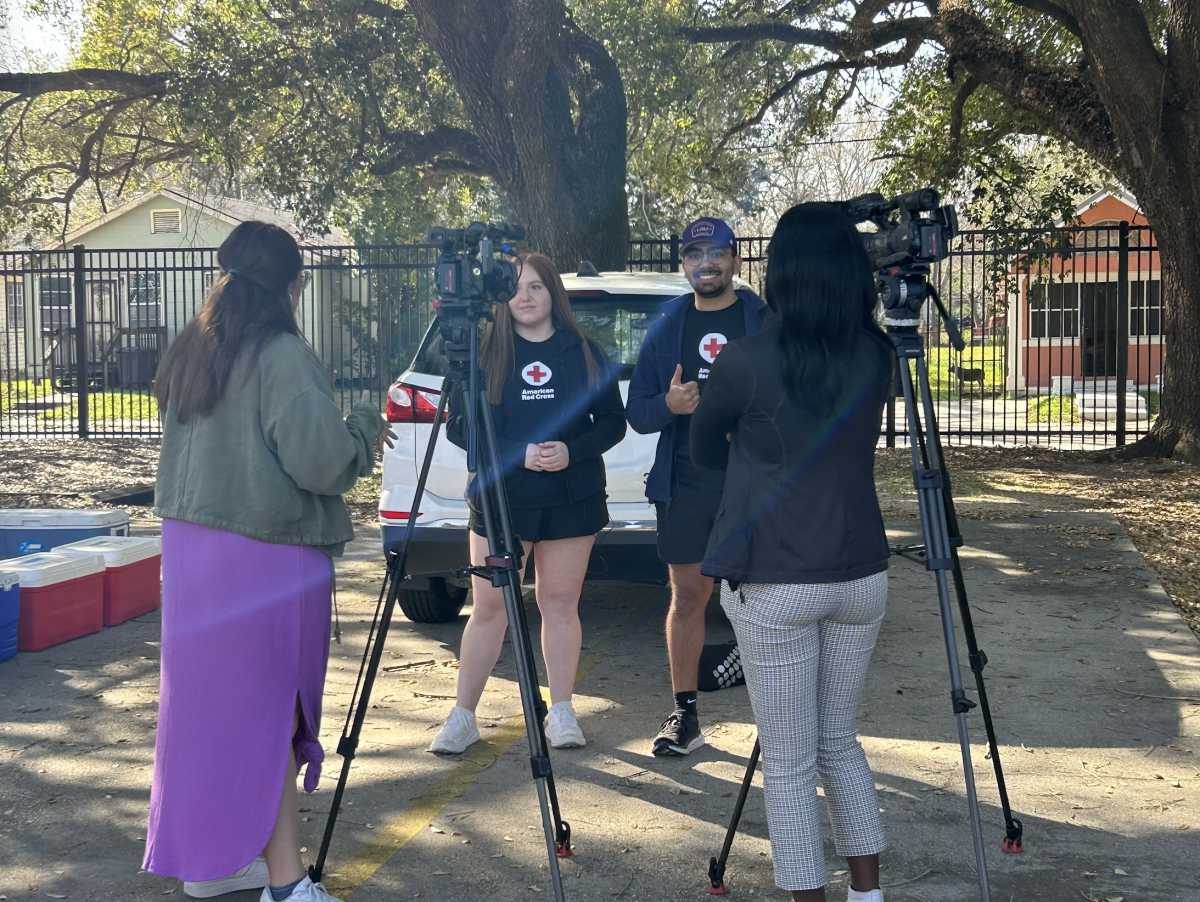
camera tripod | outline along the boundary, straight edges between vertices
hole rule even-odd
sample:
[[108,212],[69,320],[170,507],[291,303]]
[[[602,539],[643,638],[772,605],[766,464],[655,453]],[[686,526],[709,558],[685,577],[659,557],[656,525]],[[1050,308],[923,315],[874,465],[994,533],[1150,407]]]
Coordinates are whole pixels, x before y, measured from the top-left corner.
[[532,771],[540,806],[555,901],[565,902],[558,858],[571,856],[570,827],[561,817],[543,724],[547,711],[541,695],[520,586],[522,546],[513,533],[501,462],[483,375],[479,368],[479,323],[489,315],[486,307],[471,306],[466,312],[448,312],[444,301],[438,318],[449,366],[444,381],[403,539],[398,548],[388,552],[386,573],[338,749],[343,761],[317,860],[309,872],[314,882],[320,880],[364,722],[394,609],[406,574],[407,558],[450,391],[462,388],[467,431],[468,469],[480,487],[478,496],[489,552],[482,565],[430,576],[479,576],[502,588],[529,745]]
[[[963,545],[937,425],[923,345],[915,320],[889,321],[887,331],[894,348],[902,396],[904,400],[924,545],[890,546],[890,553],[923,564],[935,577],[951,682],[951,703],[956,719],[982,902],[991,902],[987,867],[966,717],[977,703],[968,698],[963,687],[947,575],[951,573],[984,724],[1007,833],[1001,849],[1009,853],[1022,853],[1023,824],[1012,815],[983,676],[987,658],[977,643],[957,549]],[[709,894],[719,895],[729,892],[724,880],[726,863],[760,755],[760,747],[756,738],[720,855],[709,860]],[[950,322],[932,286],[926,283],[923,288],[933,297],[948,326],[955,348],[963,350],[962,338]]]

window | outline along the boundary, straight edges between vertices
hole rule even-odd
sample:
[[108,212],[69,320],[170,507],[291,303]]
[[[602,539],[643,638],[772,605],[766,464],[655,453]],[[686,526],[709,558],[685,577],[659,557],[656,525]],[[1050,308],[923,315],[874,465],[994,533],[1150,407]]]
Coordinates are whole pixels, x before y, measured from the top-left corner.
[[1135,281],[1130,283],[1129,302],[1130,320],[1129,335],[1134,336],[1163,336],[1163,303],[1160,280],[1151,281]]
[[7,326],[9,330],[15,332],[23,329],[25,322],[24,285],[20,279],[7,279],[4,286],[5,290],[5,308],[7,316]]
[[151,328],[160,326],[160,298],[159,283],[160,277],[158,273],[135,273],[129,275],[129,286],[128,305],[130,326],[136,328]]
[[40,311],[41,327],[43,331],[55,332],[70,328],[72,320],[73,297],[71,279],[65,276],[43,276],[39,281],[39,291],[38,300]]
[[176,209],[151,210],[151,233],[181,233],[181,211]]
[[1079,285],[1075,283],[1032,284],[1028,291],[1030,314],[1030,338],[1073,338],[1079,335]]

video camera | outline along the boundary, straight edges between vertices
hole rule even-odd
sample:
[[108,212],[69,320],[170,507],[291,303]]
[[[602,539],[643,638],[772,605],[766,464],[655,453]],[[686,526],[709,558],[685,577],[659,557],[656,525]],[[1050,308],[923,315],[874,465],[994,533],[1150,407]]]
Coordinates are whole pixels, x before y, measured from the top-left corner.
[[[864,194],[841,203],[840,207],[855,222],[870,222],[877,231],[862,233],[863,245],[875,275],[876,283],[884,310],[884,326],[890,329],[915,330],[920,324],[921,308],[928,295],[933,297],[943,317],[948,319],[940,300],[928,280],[932,265],[949,256],[949,244],[958,232],[958,221],[954,206],[940,204],[939,193],[930,187],[887,199],[878,193]],[[948,324],[956,348],[962,340],[952,324]]]
[[522,227],[503,223],[491,225],[480,222],[474,222],[464,229],[452,229],[438,225],[430,230],[427,241],[440,249],[435,266],[435,280],[438,298],[435,307],[444,312],[469,312],[473,309],[479,315],[485,315],[493,305],[507,302],[516,292],[521,266],[513,257],[514,252],[509,243],[524,239],[525,231]]

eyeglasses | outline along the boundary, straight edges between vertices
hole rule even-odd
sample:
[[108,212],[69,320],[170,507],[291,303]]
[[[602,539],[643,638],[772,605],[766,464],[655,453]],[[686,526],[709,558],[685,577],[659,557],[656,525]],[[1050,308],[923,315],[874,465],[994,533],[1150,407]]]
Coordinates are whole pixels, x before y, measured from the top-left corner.
[[690,265],[697,265],[706,259],[714,263],[721,264],[731,261],[733,254],[729,248],[717,246],[706,249],[693,248],[683,253],[682,261]]

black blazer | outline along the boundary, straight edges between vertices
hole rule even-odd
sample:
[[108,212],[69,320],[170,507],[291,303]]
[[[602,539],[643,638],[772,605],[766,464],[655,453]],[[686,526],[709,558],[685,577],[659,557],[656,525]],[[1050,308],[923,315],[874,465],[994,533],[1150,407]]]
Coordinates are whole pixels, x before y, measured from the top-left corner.
[[726,470],[723,499],[708,543],[702,573],[734,582],[780,584],[843,582],[861,578],[887,569],[888,549],[874,482],[874,454],[880,433],[883,407],[890,387],[893,359],[883,343],[864,337],[847,365],[843,396],[829,417],[818,417],[790,402],[783,384],[777,320],[771,319],[760,333],[730,343],[718,356],[691,422],[690,443],[694,462],[701,467]]
[[[570,400],[575,411],[562,433],[569,457],[566,471],[569,497],[572,503],[605,492],[606,482],[602,454],[625,438],[626,422],[615,370],[611,367],[602,348],[594,342],[590,342],[592,354],[600,366],[600,378],[596,386],[589,385],[582,341],[569,333],[563,333],[561,356],[564,396]],[[526,443],[507,440],[507,418],[504,405],[490,405],[505,473],[524,467]],[[448,402],[447,436],[453,444],[466,449],[467,433],[461,387],[453,392]],[[474,475],[467,491],[468,497],[474,497]],[[521,378],[514,372],[508,379]]]

